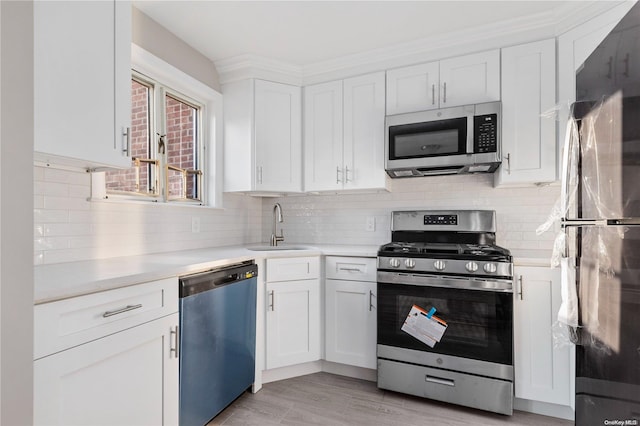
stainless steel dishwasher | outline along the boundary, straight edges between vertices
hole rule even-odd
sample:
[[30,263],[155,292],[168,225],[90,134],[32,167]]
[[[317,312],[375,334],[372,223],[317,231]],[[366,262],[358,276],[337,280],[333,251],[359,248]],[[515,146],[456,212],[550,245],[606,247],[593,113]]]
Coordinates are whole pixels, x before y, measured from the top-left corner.
[[205,425],[254,383],[257,276],[257,265],[250,261],[180,278],[180,350],[179,373],[179,418],[181,426],[200,426]]

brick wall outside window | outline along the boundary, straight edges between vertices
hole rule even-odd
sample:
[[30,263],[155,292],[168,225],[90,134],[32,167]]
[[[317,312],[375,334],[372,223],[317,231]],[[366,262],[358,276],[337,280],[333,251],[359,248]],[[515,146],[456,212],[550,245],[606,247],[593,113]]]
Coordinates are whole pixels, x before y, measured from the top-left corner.
[[[167,135],[166,139],[167,143],[167,164],[184,169],[197,169],[196,161],[195,144],[196,139],[197,109],[170,96],[166,96],[166,121]],[[169,196],[174,197],[195,198],[195,178],[189,178],[187,181],[186,193],[183,192],[182,177],[178,172],[169,171]]]
[[[146,159],[150,158],[149,145],[150,128],[149,127],[150,114],[149,103],[150,99],[149,94],[149,88],[133,79],[132,82],[131,151],[132,158],[137,158]],[[106,186],[108,191],[121,191],[147,193],[149,189],[148,183],[149,175],[149,166],[145,164],[141,165],[139,169],[140,183],[140,189],[136,191],[135,169],[132,161],[132,167],[126,170],[108,171],[106,174]]]

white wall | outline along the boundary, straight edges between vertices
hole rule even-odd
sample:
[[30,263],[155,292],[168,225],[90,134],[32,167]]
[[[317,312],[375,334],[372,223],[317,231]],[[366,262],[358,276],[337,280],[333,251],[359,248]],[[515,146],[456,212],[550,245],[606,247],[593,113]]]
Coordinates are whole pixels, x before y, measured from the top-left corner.
[[[215,209],[143,203],[93,202],[86,201],[90,194],[90,174],[42,167],[34,167],[34,265],[144,254],[207,247],[243,244],[260,241],[262,205],[260,198],[230,194],[223,194],[224,209]],[[200,233],[192,233],[192,219],[196,215],[200,220]]]
[[33,372],[33,271],[31,257],[33,246],[32,233],[33,209],[31,193],[33,184],[30,172],[33,162],[33,3],[29,1],[17,2],[1,1],[0,6],[1,14],[0,71],[1,76],[0,131],[0,388],[0,425],[32,425]]
[[[375,244],[379,245],[390,241],[390,213],[395,210],[464,208],[496,210],[498,223],[497,241],[499,245],[512,249],[542,249],[551,250],[554,236],[550,232],[537,237],[534,230],[546,220],[560,192],[559,186],[498,189],[493,188],[493,175],[488,174],[445,176],[391,180],[391,192],[378,194],[294,196],[263,200],[263,225],[262,240],[268,242],[272,227],[272,206],[277,201],[283,206],[284,223],[278,225],[284,229],[285,243]],[[375,217],[376,227],[374,232],[365,231],[366,219],[371,216]]]

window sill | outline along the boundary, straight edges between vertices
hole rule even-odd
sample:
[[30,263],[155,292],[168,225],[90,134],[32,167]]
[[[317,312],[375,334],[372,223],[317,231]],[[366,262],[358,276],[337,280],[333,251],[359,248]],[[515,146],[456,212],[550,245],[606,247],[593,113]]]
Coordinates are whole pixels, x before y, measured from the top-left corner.
[[98,203],[117,204],[150,205],[164,206],[173,208],[177,207],[182,208],[205,209],[214,210],[224,210],[224,208],[219,206],[213,206],[201,204],[200,202],[189,202],[175,201],[165,202],[160,199],[152,197],[147,198],[131,196],[110,194],[104,197],[89,197],[86,201]]

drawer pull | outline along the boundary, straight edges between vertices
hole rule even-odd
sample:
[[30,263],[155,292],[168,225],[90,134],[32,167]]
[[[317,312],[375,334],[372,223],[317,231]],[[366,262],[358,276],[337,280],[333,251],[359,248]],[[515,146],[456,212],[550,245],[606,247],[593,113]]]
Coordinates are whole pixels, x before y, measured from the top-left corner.
[[455,384],[454,380],[447,379],[443,378],[438,378],[440,377],[426,375],[425,377],[425,381],[428,382],[444,385],[451,386],[455,386]]
[[106,311],[102,316],[105,318],[117,315],[126,312],[141,308],[142,308],[143,304],[137,304],[135,305],[127,305],[126,307],[119,309],[111,311]]
[[349,268],[345,267],[345,268],[342,267],[338,269],[341,271],[356,272],[362,272],[362,270],[358,268]]

